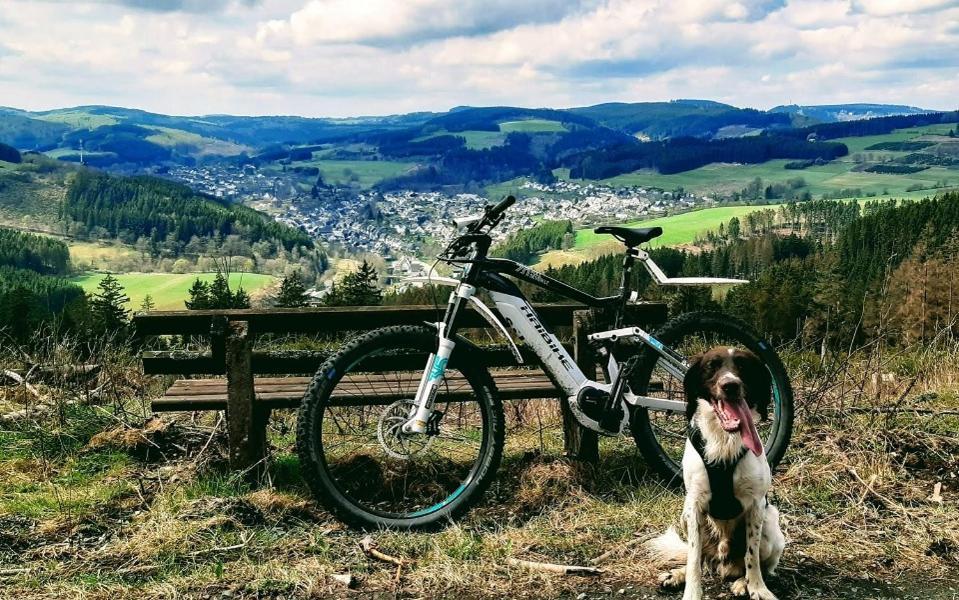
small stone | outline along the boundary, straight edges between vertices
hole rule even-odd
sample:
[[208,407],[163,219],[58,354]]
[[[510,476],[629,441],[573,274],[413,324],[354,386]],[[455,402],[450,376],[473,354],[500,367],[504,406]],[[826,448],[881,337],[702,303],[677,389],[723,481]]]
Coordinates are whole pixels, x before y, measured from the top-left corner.
[[584,600],[587,596],[585,592],[581,592],[581,593],[577,595],[576,600]]

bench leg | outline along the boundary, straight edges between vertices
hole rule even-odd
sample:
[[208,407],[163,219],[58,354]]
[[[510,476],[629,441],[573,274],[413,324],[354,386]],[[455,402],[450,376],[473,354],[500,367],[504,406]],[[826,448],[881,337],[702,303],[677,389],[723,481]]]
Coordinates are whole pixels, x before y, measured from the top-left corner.
[[227,383],[227,421],[231,469],[248,471],[251,479],[258,480],[265,471],[266,464],[266,427],[269,411],[255,407],[255,395],[251,361],[251,346],[248,334],[248,324],[244,322],[231,322],[227,336],[225,352]]
[[[599,459],[598,434],[579,425],[569,407],[567,398],[563,397],[561,401],[564,433],[564,449],[566,456],[572,459],[590,463],[597,463]],[[595,377],[596,367],[595,359],[588,346],[587,337],[593,318],[590,311],[576,311],[573,316],[573,327],[574,359],[582,371],[590,378]]]

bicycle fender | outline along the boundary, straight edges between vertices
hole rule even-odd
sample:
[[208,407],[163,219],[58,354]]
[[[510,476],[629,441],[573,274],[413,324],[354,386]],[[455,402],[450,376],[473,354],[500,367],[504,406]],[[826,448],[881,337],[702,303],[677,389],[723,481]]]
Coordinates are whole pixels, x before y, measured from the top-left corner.
[[[468,353],[484,353],[485,350],[462,336],[457,334],[453,340],[455,342],[457,349],[463,348]],[[507,340],[511,343],[511,349],[514,356],[520,364],[523,364],[522,356],[510,337],[507,336]],[[424,324],[439,331],[442,323],[430,322],[424,322]]]
[[[507,342],[511,352],[519,364],[524,364],[524,359],[511,333],[491,309],[474,295],[469,297],[469,301],[479,314],[496,330],[502,335]],[[431,276],[423,277],[417,276],[402,279],[403,282],[416,283],[431,283],[455,287],[459,286],[461,282],[455,278],[436,276]]]

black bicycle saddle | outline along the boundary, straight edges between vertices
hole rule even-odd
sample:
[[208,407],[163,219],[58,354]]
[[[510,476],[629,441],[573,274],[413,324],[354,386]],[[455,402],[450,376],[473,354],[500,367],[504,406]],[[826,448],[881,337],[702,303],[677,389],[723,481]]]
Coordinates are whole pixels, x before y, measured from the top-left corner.
[[639,228],[630,228],[618,226],[601,226],[594,229],[594,232],[598,234],[611,234],[625,244],[628,248],[632,248],[662,235],[663,231],[661,227]]

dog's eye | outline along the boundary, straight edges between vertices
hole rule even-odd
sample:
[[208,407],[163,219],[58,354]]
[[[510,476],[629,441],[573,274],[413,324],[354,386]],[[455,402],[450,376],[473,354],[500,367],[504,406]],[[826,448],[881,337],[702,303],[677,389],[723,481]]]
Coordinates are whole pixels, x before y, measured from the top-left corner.
[[715,357],[709,361],[709,367],[714,370],[722,367],[723,359],[719,357]]

